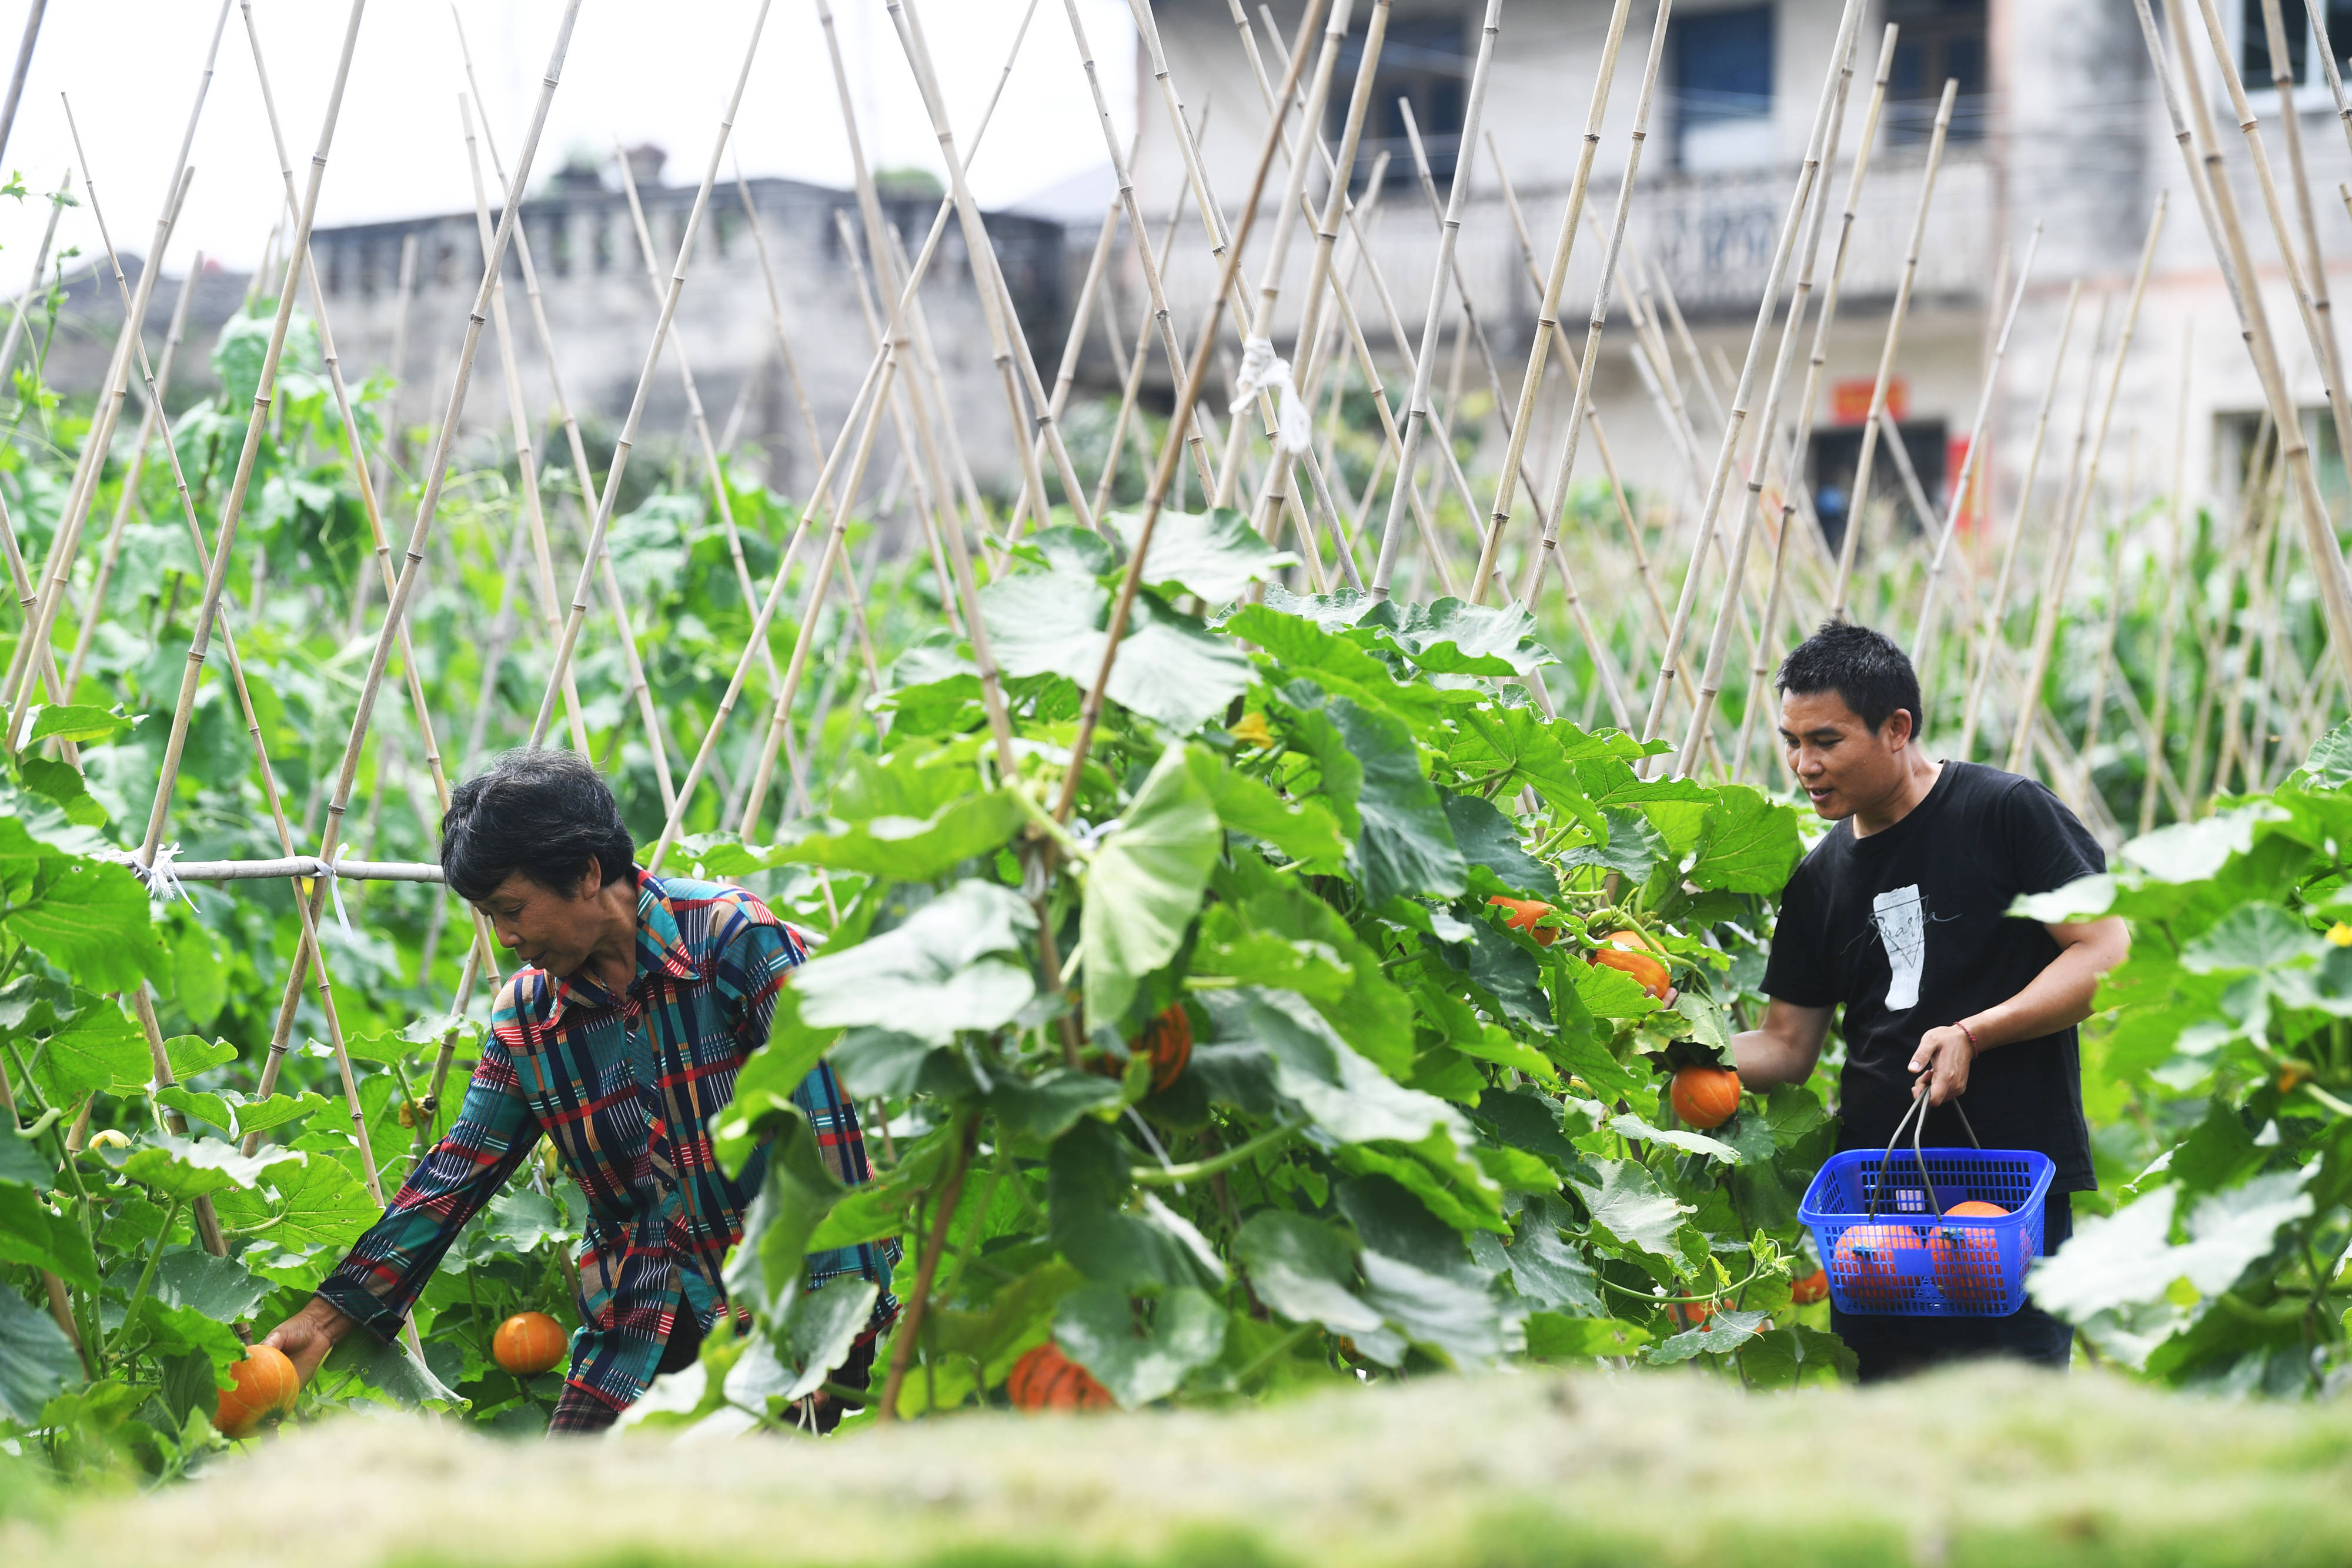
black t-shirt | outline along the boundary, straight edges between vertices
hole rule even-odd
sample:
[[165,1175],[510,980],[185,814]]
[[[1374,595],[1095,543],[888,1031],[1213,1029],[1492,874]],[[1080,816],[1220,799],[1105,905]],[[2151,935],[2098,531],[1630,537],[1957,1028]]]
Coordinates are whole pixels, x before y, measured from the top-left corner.
[[[1912,1098],[1911,1057],[1922,1034],[2014,998],[2054,958],[2060,949],[2042,924],[2005,915],[2016,896],[2049,891],[2105,868],[2104,852],[2077,819],[2040,782],[1979,765],[1947,761],[1931,790],[1910,813],[1886,830],[1857,840],[1850,820],[1837,823],[1800,864],[1786,889],[1762,988],[1770,997],[1805,1007],[1845,1006],[1840,1148],[1885,1147]],[[2077,1030],[1988,1050],[1975,1060],[1962,1103],[1983,1146],[2037,1150],[2054,1161],[2053,1192],[2095,1189],[2082,1103]],[[1968,1146],[1967,1134],[1948,1106],[1931,1112],[1923,1140],[1929,1145]]]

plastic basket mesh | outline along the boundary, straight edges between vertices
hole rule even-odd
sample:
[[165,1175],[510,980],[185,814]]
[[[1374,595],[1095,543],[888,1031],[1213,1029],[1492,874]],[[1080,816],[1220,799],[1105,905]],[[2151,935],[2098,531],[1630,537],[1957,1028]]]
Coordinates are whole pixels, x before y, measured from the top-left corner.
[[[1801,1218],[1811,1228],[1829,1274],[1832,1301],[1846,1312],[1874,1315],[2009,1315],[2023,1305],[2025,1277],[2042,1243],[2042,1209],[2054,1168],[2047,1157],[2031,1151],[1929,1148],[1922,1159],[1904,1149],[1890,1163],[1882,1150],[1855,1150],[1835,1155],[1815,1177],[1801,1208]],[[1964,1203],[1990,1204],[2005,1212],[1996,1216],[1954,1216],[1949,1211]]]

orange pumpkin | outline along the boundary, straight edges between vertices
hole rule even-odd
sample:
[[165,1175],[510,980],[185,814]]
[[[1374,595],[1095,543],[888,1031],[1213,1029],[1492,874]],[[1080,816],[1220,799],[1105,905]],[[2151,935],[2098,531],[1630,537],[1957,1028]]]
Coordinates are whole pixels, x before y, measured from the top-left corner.
[[290,1360],[276,1347],[264,1343],[248,1348],[246,1359],[231,1368],[232,1387],[220,1392],[213,1420],[216,1429],[226,1438],[240,1439],[251,1434],[265,1419],[291,1411],[299,1390],[301,1381]]
[[497,1329],[492,1344],[493,1358],[503,1370],[517,1376],[532,1376],[546,1372],[567,1359],[568,1337],[557,1321],[544,1312],[528,1312],[511,1315]]
[[1091,1411],[1110,1408],[1115,1402],[1109,1392],[1081,1365],[1068,1358],[1051,1340],[1032,1348],[1017,1360],[1006,1380],[1005,1388],[1013,1407],[1026,1412],[1056,1411]]
[[1793,1281],[1791,1284],[1791,1300],[1795,1304],[1807,1305],[1817,1303],[1825,1299],[1829,1291],[1829,1279],[1826,1268],[1817,1268],[1811,1273]]
[[[1180,1001],[1154,1017],[1139,1038],[1129,1042],[1129,1059],[1141,1055],[1151,1063],[1151,1087],[1156,1092],[1167,1090],[1182,1072],[1189,1062],[1193,1042],[1189,1015]],[[1092,1070],[1106,1076],[1122,1077],[1127,1062],[1106,1053],[1095,1053],[1087,1063]]]
[[1639,931],[1621,930],[1612,934],[1588,957],[1587,962],[1618,969],[1639,982],[1647,993],[1663,1003],[1672,991],[1669,969],[1659,955],[1653,941]]
[[1899,1307],[1917,1294],[1922,1281],[1923,1245],[1917,1234],[1904,1224],[1867,1224],[1850,1228],[1840,1238],[1833,1249],[1832,1266],[1849,1294],[1859,1304],[1879,1307]]
[[1541,946],[1550,946],[1561,934],[1558,927],[1539,927],[1536,923],[1554,911],[1554,905],[1541,901],[1496,895],[1488,897],[1487,904],[1507,910],[1506,926],[1527,935]]
[[[2005,1293],[2002,1263],[2002,1241],[1988,1227],[1946,1226],[1931,1231],[1928,1241],[1937,1289],[1950,1301],[1977,1304],[2000,1302]],[[2001,1217],[2011,1212],[1993,1203],[1973,1200],[1954,1205],[1946,1211],[1946,1218]]]
[[1706,1131],[1720,1125],[1737,1111],[1741,1091],[1738,1071],[1715,1066],[1695,1065],[1679,1069],[1674,1078],[1669,1096],[1675,1114],[1688,1127]]

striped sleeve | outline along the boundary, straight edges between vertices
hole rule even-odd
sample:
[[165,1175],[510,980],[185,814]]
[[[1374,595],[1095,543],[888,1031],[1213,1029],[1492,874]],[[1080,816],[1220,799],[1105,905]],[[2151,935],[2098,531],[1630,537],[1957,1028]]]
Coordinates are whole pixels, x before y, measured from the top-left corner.
[[541,1137],[541,1130],[520,1092],[509,1044],[521,1035],[512,981],[509,983],[493,1011],[493,1019],[455,1125],[415,1167],[376,1224],[364,1233],[317,1293],[382,1339],[393,1339],[462,1226],[496,1196]]

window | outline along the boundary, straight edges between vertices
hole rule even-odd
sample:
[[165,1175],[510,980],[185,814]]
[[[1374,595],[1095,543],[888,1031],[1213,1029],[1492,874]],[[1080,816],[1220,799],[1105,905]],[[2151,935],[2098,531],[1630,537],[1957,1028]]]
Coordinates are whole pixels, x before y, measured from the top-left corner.
[[[1387,26],[1366,111],[1353,180],[1363,181],[1384,150],[1391,156],[1386,179],[1391,184],[1418,181],[1401,99],[1408,101],[1434,178],[1441,187],[1449,184],[1457,161],[1472,64],[1465,17],[1459,14],[1438,17],[1392,18]],[[1360,29],[1344,44],[1329,100],[1329,133],[1335,145],[1342,133],[1353,85],[1360,70],[1365,37]]]
[[1678,160],[1684,170],[1697,172],[1758,167],[1772,159],[1773,12],[1769,5],[1676,16],[1672,23],[1674,109]]
[[[2224,412],[2216,413],[2213,457],[2214,490],[2233,514],[2247,507],[2249,486],[2259,485],[2266,495],[2282,498],[2288,493],[2278,469],[2278,455],[2271,421],[2266,413]],[[2340,515],[2352,501],[2352,481],[2337,443],[2333,422],[2324,406],[2300,409],[2301,421],[2322,497],[2331,514]]]
[[1955,78],[1958,84],[1948,140],[1976,141],[1984,138],[1987,95],[1988,0],[1888,0],[1885,19],[1900,26],[1885,115],[1891,141],[1895,144],[1927,142],[1946,82]]
[[[2289,75],[2297,85],[2297,99],[2309,106],[2333,103],[2325,71],[2320,62],[2313,16],[2304,0],[2279,0],[2287,41]],[[2221,6],[2224,21],[2235,20],[2240,29],[2239,68],[2249,93],[2265,92],[2273,86],[2273,67],[2262,0],[2242,0],[2239,7]],[[2352,68],[2342,62],[2352,60],[2352,0],[2328,0],[2319,16],[2339,61],[2339,75]]]
[[[1840,549],[1852,510],[1851,496],[1860,460],[1864,426],[1857,424],[1817,431],[1811,440],[1811,478],[1815,511],[1831,549]],[[1905,450],[1910,455],[1922,491],[1934,504],[1947,505],[1947,429],[1943,420],[1897,421]],[[1882,434],[1871,472],[1870,510],[1874,517],[1883,510],[1904,537],[1917,537],[1923,527],[1910,501],[1898,460]],[[1886,520],[1874,520],[1864,538],[1885,538]]]

